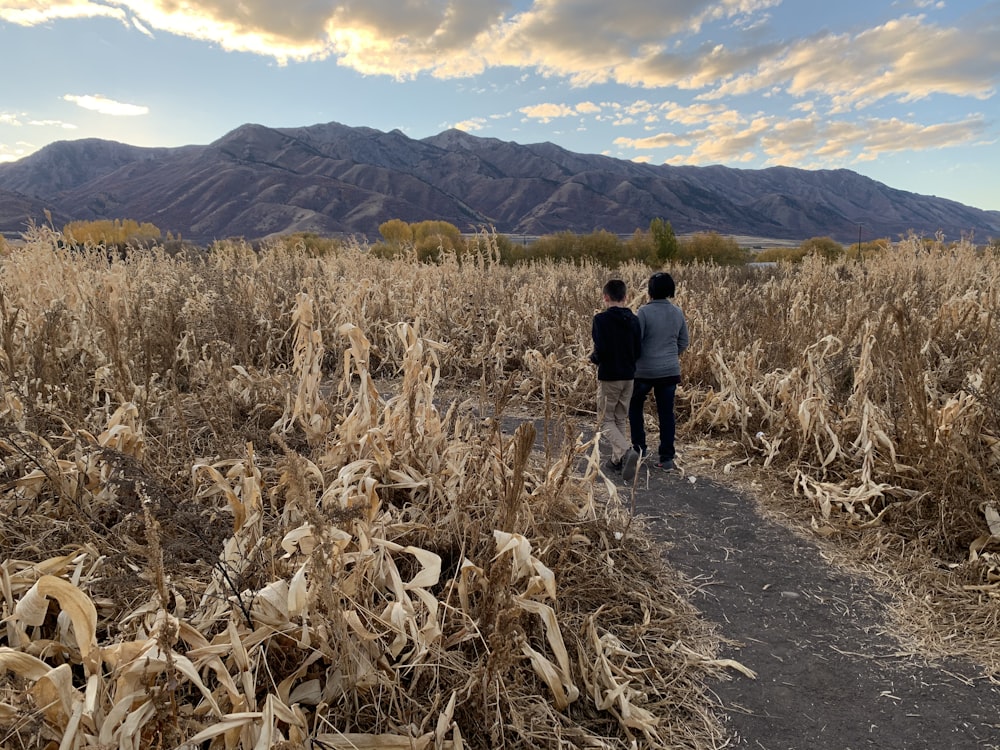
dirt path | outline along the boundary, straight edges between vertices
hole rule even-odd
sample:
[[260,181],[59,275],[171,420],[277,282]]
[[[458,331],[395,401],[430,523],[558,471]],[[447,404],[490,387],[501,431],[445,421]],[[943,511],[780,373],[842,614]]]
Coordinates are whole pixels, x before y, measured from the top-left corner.
[[647,481],[641,469],[635,512],[645,518],[670,564],[699,587],[693,602],[729,642],[721,656],[736,659],[758,674],[754,680],[733,672],[732,678],[713,686],[725,710],[733,747],[767,750],[855,750],[862,748],[948,749],[1000,748],[1000,688],[979,676],[974,666],[956,662],[927,664],[913,654],[901,652],[899,644],[884,630],[884,604],[870,586],[828,565],[813,542],[757,513],[753,499],[709,480],[652,470]]

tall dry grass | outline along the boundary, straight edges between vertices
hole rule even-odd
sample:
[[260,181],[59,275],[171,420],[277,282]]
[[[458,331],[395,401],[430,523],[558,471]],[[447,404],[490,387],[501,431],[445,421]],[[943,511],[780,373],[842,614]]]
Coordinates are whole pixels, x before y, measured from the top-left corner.
[[692,432],[709,430],[733,433],[749,453],[790,476],[803,498],[813,503],[821,521],[839,518],[858,525],[872,524],[892,514],[926,540],[946,560],[964,557],[975,540],[988,533],[987,516],[997,504],[1000,419],[998,394],[1000,265],[996,256],[982,256],[970,245],[925,249],[920,242],[902,242],[863,264],[810,261],[759,280],[709,279],[697,273],[685,281],[682,301],[693,320],[693,346],[688,364],[687,425]]
[[[681,594],[614,492],[608,504],[595,496],[597,453],[589,434],[595,393],[588,332],[608,270],[594,264],[535,263],[505,268],[487,253],[430,264],[372,258],[357,247],[319,258],[277,242],[256,253],[243,243],[222,243],[204,256],[172,258],[156,250],[109,261],[103,252],[66,253],[40,228],[0,266],[0,414],[3,420],[0,549],[0,744],[134,747],[157,739],[166,745],[205,740],[214,747],[278,746],[311,737],[322,746],[549,747],[560,745],[709,747],[720,738],[702,681],[722,667]],[[765,272],[697,265],[672,268],[692,334],[678,403],[681,443],[720,437],[737,455],[724,460],[770,471],[822,532],[900,566],[935,622],[955,622],[941,641],[989,644],[998,621],[1000,410],[998,399],[999,260],[971,248],[903,241],[863,263],[810,261]],[[514,405],[544,417],[542,437],[500,429]],[[618,268],[638,306],[649,270],[637,264]]]
[[683,399],[686,435],[712,434],[734,439],[742,459],[785,481],[793,512],[808,513],[817,533],[837,538],[879,566],[876,572],[902,597],[901,626],[932,653],[971,656],[993,675],[1000,671],[995,639],[1000,617],[1000,449],[1000,257],[963,243],[953,246],[914,239],[896,243],[862,263],[809,261],[757,276],[700,269],[685,270],[680,301],[692,321],[692,349],[685,362],[689,380]]
[[[0,746],[37,747],[470,747],[714,747],[722,741],[705,680],[733,664],[713,659],[715,643],[612,488],[610,500],[597,498],[599,455],[556,402],[583,384],[547,384],[553,358],[574,347],[586,292],[557,270],[544,280],[537,269],[503,271],[488,258],[431,268],[352,253],[318,260],[277,244],[258,255],[242,244],[225,244],[202,258],[170,258],[155,251],[109,262],[103,253],[64,253],[51,234],[39,229],[0,269],[3,427],[0,550]],[[527,373],[524,397],[548,400],[569,425],[567,439],[539,458],[530,421],[509,435],[500,424],[521,383],[517,370]],[[540,295],[550,295],[567,310],[559,327],[523,312]],[[480,397],[443,403],[436,392],[443,379],[469,385]]]

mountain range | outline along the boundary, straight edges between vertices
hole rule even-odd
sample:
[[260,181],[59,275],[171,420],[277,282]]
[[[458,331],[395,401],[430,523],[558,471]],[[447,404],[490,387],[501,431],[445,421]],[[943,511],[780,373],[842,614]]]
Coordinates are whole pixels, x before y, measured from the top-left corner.
[[99,139],[55,142],[18,161],[0,165],[0,231],[10,234],[50,220],[58,228],[72,220],[133,219],[196,242],[233,237],[252,239],[299,231],[377,239],[379,224],[391,219],[448,221],[465,232],[491,228],[503,234],[535,236],[563,231],[586,233],[599,229],[623,235],[647,228],[654,217],[667,219],[677,234],[704,231],[793,240],[825,235],[847,244],[855,240],[943,233],[949,240],[972,234],[979,243],[1000,235],[1000,211],[984,211],[951,200],[898,190],[847,169],[812,170],[778,167],[757,170],[645,164],[603,156],[574,153],[551,143],[523,145],[451,130],[423,139],[411,139],[401,132],[329,123],[297,128],[273,128],[247,123],[208,145],[148,148]]

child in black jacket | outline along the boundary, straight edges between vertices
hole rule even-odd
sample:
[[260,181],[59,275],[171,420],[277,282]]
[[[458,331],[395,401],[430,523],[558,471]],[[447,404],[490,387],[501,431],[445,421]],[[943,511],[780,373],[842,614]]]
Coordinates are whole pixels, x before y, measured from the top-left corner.
[[611,445],[611,459],[604,468],[621,472],[625,481],[631,482],[634,478],[639,456],[627,435],[628,409],[632,393],[635,364],[641,353],[641,331],[637,317],[626,304],[626,283],[619,279],[611,279],[603,287],[603,297],[606,309],[594,316],[592,325],[593,351],[589,359],[598,366],[598,424]]

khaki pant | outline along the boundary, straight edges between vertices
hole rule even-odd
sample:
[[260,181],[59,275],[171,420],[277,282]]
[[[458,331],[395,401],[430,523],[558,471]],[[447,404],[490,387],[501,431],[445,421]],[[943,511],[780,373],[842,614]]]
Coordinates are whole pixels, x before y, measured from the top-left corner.
[[631,442],[628,436],[628,409],[633,389],[633,380],[623,380],[621,381],[598,381],[598,394],[597,399],[598,423],[603,434],[612,445],[612,461],[619,462],[631,446]]

